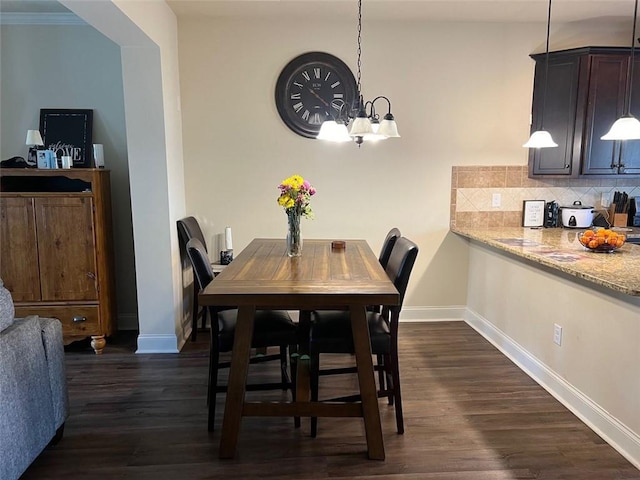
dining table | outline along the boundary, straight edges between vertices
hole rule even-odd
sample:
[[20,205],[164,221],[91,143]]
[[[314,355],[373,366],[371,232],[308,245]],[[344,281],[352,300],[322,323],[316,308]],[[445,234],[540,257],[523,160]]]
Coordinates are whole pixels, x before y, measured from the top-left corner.
[[[214,280],[199,293],[200,305],[217,306],[237,306],[238,313],[230,366],[219,452],[219,458],[235,458],[242,416],[330,417],[363,417],[367,451],[369,459],[384,460],[385,454],[366,312],[368,305],[399,305],[399,294],[366,241],[357,239],[337,242],[320,239],[305,239],[301,256],[288,257],[285,239],[256,238],[250,242]],[[250,360],[254,318],[256,309],[280,309],[299,312],[299,338],[295,401],[249,402],[245,400],[245,390]],[[308,345],[311,311],[328,309],[347,309],[350,313],[361,402],[323,402],[310,400],[310,387]]]

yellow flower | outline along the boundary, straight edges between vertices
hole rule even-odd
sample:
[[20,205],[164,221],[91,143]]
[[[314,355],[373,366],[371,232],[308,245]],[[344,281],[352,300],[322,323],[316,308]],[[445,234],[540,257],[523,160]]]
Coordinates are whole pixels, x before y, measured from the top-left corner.
[[294,209],[300,214],[308,218],[313,218],[313,213],[309,204],[310,198],[317,192],[312,186],[299,175],[292,175],[281,182],[278,187],[280,190],[280,195],[277,200],[278,204],[286,209],[288,214]]

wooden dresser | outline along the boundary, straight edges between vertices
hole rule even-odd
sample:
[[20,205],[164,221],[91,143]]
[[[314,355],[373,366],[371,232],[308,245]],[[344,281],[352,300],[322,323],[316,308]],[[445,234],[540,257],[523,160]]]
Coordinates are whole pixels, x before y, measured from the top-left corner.
[[105,343],[105,336],[113,335],[117,330],[111,218],[110,171],[102,169],[0,169],[0,276],[13,297],[17,318],[32,314],[57,318],[62,322],[65,343],[91,336],[93,349],[100,354]]

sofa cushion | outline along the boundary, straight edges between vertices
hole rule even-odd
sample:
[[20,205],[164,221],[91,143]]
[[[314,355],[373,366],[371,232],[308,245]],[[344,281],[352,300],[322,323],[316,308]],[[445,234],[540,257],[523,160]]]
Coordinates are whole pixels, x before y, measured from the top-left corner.
[[15,311],[13,302],[11,296],[10,292],[5,288],[1,279],[0,280],[0,331],[2,331],[14,323],[15,318]]

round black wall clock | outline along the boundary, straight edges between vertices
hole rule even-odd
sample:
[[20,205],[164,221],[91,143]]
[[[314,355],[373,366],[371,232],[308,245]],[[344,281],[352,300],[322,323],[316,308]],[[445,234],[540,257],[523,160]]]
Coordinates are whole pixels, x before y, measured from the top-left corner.
[[293,131],[299,135],[309,138],[315,138],[319,132],[321,124],[326,120],[338,116],[342,107],[350,108],[357,96],[357,85],[353,74],[347,65],[340,59],[330,54],[322,52],[308,52],[292,59],[284,68],[280,74],[276,84],[275,93],[275,99],[278,112],[285,124]]

